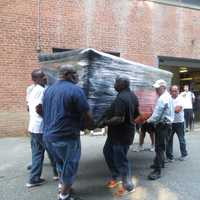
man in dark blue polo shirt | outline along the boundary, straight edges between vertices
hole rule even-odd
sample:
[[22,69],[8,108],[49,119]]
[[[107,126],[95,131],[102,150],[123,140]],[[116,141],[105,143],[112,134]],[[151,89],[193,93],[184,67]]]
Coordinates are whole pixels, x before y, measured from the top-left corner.
[[44,132],[44,139],[47,144],[48,148],[50,148],[54,155],[59,173],[60,174],[61,192],[59,195],[59,200],[76,200],[77,198],[71,196],[70,191],[76,175],[81,154],[80,135],[80,129],[84,127],[82,127],[83,121],[87,123],[87,128],[91,125],[92,121],[91,115],[89,111],[89,106],[85,95],[82,89],[75,84],[78,82],[78,76],[76,71],[72,66],[62,65],[59,70],[59,75],[60,79],[46,90],[44,95],[43,104]]

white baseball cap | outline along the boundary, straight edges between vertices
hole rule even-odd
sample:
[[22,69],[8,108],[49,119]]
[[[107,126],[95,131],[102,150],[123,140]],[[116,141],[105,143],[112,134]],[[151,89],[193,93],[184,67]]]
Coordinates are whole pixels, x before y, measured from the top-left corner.
[[160,88],[162,86],[167,87],[167,84],[165,80],[159,79],[161,80],[157,80],[153,85],[154,88]]

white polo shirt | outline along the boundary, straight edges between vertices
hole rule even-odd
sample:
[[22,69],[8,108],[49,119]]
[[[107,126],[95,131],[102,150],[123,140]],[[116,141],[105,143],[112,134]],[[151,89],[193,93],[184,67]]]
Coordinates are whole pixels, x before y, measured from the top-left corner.
[[182,110],[178,113],[175,112],[174,120],[173,123],[183,123],[184,121],[184,101],[182,97],[183,96],[178,95],[180,96],[176,96],[178,97],[174,99],[175,98],[171,98],[173,99],[174,108],[176,108],[176,106],[181,106],[182,108]]
[[38,104],[42,104],[43,97],[45,89],[45,88],[39,85],[35,85],[35,87],[33,87],[27,99],[29,108],[29,124],[28,131],[32,133],[42,133],[43,120],[41,116],[36,112],[36,107]]
[[187,92],[183,92],[179,95],[182,96],[184,103],[184,109],[192,109],[193,108],[193,104],[191,103],[193,103],[193,99],[195,99],[194,93],[193,93],[189,91]]

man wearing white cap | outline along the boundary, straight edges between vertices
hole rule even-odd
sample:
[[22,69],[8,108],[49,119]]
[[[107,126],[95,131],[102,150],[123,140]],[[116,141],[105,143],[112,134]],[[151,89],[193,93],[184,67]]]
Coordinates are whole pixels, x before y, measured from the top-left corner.
[[156,155],[154,160],[154,164],[150,167],[154,169],[149,175],[148,178],[151,180],[155,180],[161,177],[161,168],[164,167],[164,163],[166,146],[166,142],[171,133],[171,125],[174,119],[174,110],[173,101],[170,94],[168,93],[167,89],[167,85],[166,81],[162,80],[157,80],[153,85],[159,97],[156,103],[153,113],[149,119],[147,119],[147,123],[154,123],[156,127],[155,136],[155,149]]

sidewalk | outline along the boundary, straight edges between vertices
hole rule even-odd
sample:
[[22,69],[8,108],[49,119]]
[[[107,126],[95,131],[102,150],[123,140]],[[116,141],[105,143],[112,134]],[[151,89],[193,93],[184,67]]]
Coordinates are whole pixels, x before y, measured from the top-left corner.
[[[196,131],[186,135],[189,152],[189,156],[188,160],[183,162],[177,161],[168,165],[163,172],[163,177],[157,181],[151,181],[147,180],[147,176],[150,171],[149,166],[152,162],[154,153],[147,151],[139,152],[139,153],[130,151],[129,155],[133,172],[133,178],[136,185],[136,192],[124,198],[126,200],[200,200],[200,158],[199,154],[200,138],[200,132]],[[52,171],[47,158],[44,165],[43,176],[48,182],[44,185],[36,188],[28,189],[24,186],[28,178],[28,173],[26,169],[27,164],[30,162],[30,149],[29,138],[5,138],[0,140],[0,200],[56,200],[57,182],[52,180]],[[74,187],[78,195],[84,200],[114,200],[112,192],[104,187],[105,184],[109,175],[109,172],[103,158],[102,151],[103,146],[106,136],[82,136],[82,158],[76,183]],[[175,156],[179,157],[179,147],[177,142],[177,138],[175,138]],[[138,140],[138,136],[136,136],[136,143]]]

